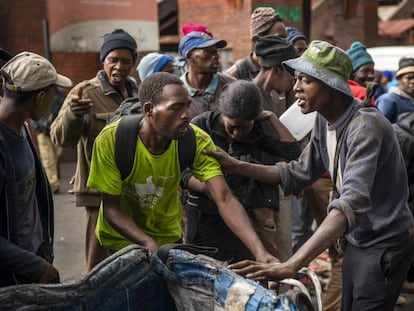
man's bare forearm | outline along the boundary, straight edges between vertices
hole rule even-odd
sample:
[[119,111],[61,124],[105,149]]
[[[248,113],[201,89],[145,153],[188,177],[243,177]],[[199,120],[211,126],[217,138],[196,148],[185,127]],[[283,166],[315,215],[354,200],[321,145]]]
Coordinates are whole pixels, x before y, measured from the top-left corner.
[[274,185],[281,184],[280,172],[279,168],[274,165],[269,165],[255,164],[242,161],[238,161],[236,166],[233,168],[233,172],[236,174],[248,177],[260,181]]
[[302,267],[307,265],[322,252],[336,243],[337,239],[343,236],[347,227],[347,221],[345,216],[340,210],[333,209],[328,215],[313,235],[287,262],[287,264],[291,265],[296,272]]

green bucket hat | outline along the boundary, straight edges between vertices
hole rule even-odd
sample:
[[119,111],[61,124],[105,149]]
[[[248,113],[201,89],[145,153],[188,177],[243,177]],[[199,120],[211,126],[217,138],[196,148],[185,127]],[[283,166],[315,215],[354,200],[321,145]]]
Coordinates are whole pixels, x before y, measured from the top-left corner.
[[319,80],[340,92],[350,97],[354,97],[347,82],[352,72],[352,64],[351,60],[345,51],[324,41],[314,40],[316,41],[312,41],[301,57],[285,61],[281,64],[287,71],[291,72],[295,70],[299,71]]

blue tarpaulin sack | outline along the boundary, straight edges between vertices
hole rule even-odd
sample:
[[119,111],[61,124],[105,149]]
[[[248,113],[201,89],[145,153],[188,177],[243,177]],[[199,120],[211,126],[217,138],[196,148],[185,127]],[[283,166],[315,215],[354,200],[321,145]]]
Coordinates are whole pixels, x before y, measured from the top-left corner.
[[184,250],[172,248],[168,250],[168,254],[162,253],[162,246],[154,258],[155,267],[159,273],[163,275],[168,284],[168,289],[176,304],[177,310],[182,311],[220,310],[273,311],[300,310],[284,295],[276,296],[259,284],[255,282],[238,275],[226,267],[226,264],[211,257],[201,254],[194,254]]
[[137,245],[130,245],[112,255],[99,264],[80,281],[57,284],[35,284],[19,285],[0,288],[0,310],[43,310],[74,311],[97,310],[108,311],[117,310],[184,311],[219,311],[223,310],[268,311],[293,311],[312,310],[308,308],[298,308],[299,304],[284,294],[275,295],[257,283],[236,274],[227,268],[225,263],[208,256],[212,248],[175,244],[169,244],[161,247],[159,251],[155,254]]
[[0,288],[0,310],[44,310],[75,311],[98,310],[102,311],[129,310],[170,311],[176,310],[174,302],[169,294],[166,283],[161,275],[157,273],[153,267],[152,257],[149,251],[136,245],[131,245],[112,255],[99,264],[82,279],[76,282],[57,284],[35,284],[19,285]]

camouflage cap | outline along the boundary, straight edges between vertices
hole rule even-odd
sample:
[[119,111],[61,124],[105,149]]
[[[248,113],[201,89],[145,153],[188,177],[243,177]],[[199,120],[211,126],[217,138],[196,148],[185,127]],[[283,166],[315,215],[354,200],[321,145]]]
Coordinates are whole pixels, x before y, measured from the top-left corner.
[[353,96],[347,81],[350,77],[352,70],[352,64],[351,60],[345,51],[327,42],[315,40],[311,42],[306,51],[298,58],[288,60],[283,62],[282,65],[286,70],[290,71],[297,70],[323,82],[329,86],[350,97],[354,97]]

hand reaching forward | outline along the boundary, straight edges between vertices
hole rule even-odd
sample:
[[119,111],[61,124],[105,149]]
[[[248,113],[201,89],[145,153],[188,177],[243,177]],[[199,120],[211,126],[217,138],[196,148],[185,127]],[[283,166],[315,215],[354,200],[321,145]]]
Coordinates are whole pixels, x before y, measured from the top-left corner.
[[227,266],[236,273],[250,279],[257,281],[272,280],[277,281],[293,277],[297,271],[289,267],[287,263],[280,263],[276,262],[270,263],[262,263],[254,261],[248,260],[244,260]]
[[40,277],[37,281],[37,283],[46,283],[44,284],[51,283],[58,283],[60,282],[60,278],[59,273],[54,266],[49,263],[46,263],[46,265]]
[[91,99],[82,99],[83,88],[82,86],[78,89],[78,93],[76,98],[75,96],[70,103],[70,108],[72,112],[76,117],[80,118],[84,116],[85,114],[89,114],[90,110],[93,105]]
[[203,150],[203,153],[216,159],[220,164],[225,172],[225,173],[229,174],[233,174],[235,173],[235,169],[239,160],[236,159],[232,157],[221,148],[217,146],[217,151],[207,150]]
[[152,252],[156,252],[159,248],[158,244],[151,238],[148,238],[143,244],[143,246],[150,250]]
[[261,114],[258,119],[259,120],[268,120],[273,117],[277,119],[277,116],[271,111],[267,110],[263,110]]

